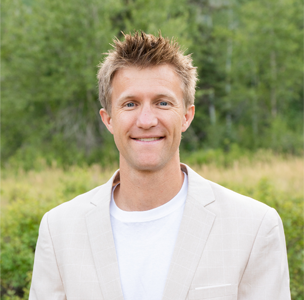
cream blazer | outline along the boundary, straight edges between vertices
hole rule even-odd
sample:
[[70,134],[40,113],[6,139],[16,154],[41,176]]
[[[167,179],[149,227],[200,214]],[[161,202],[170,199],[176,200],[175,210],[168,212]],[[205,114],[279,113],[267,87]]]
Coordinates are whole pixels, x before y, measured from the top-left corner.
[[[288,265],[284,233],[281,219],[275,210],[262,203],[234,192],[203,178],[187,166],[180,166],[188,175],[188,194],[182,220],[166,282],[162,300],[197,300],[201,299],[224,300],[290,300]],[[123,300],[118,264],[110,220],[109,207],[112,186],[119,182],[119,174],[117,171],[108,182],[57,207],[46,213],[41,222],[36,250],[29,300]]]

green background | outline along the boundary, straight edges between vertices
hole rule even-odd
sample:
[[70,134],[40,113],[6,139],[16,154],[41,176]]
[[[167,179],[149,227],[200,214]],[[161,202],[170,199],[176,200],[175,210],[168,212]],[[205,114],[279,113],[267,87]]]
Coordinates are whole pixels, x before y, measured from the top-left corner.
[[[139,29],[156,35],[160,29],[164,36],[175,37],[187,54],[192,53],[194,64],[198,69],[199,79],[196,95],[196,116],[191,126],[183,136],[181,147],[181,159],[192,166],[211,165],[220,173],[225,169],[234,168],[239,159],[246,158],[249,167],[268,158],[274,161],[271,166],[277,165],[276,156],[287,160],[303,154],[303,2],[298,0],[84,0],[1,0],[1,158],[2,179],[1,194],[1,299],[27,299],[39,223],[43,214],[56,205],[63,202],[104,182],[118,164],[118,154],[112,137],[100,121],[97,82],[96,78],[97,66],[109,49],[114,37],[122,38],[122,32],[129,33]],[[304,300],[303,275],[303,189],[295,190],[291,187],[283,191],[269,179],[275,178],[276,174],[245,186],[237,181],[219,182],[241,193],[251,196],[276,208],[283,220],[287,243],[291,282],[292,300]],[[108,175],[101,181],[90,181],[94,165],[102,166],[101,172]],[[46,194],[45,189],[51,177],[57,178],[58,172],[64,172]],[[43,178],[33,184],[41,189],[33,192],[32,177]],[[301,168],[293,168],[299,177],[303,178]],[[255,172],[262,172],[262,167]]]
[[122,38],[121,31],[128,33],[138,30],[156,34],[160,29],[164,36],[175,37],[185,50],[186,54],[192,53],[194,64],[198,68],[199,78],[196,96],[196,116],[191,127],[184,135],[181,147],[182,154],[188,155],[202,149],[221,149],[229,153],[232,144],[237,144],[240,148],[252,151],[261,148],[269,148],[277,152],[302,153],[303,137],[303,78],[302,74],[303,16],[303,6],[301,0],[240,0],[236,1],[212,0],[132,0],[3,0],[1,4],[2,18],[2,60],[1,119],[3,133],[1,137],[2,166],[14,164],[30,170],[41,157],[49,164],[55,161],[60,165],[99,163],[105,165],[117,160],[117,152],[111,136],[102,124],[98,112],[100,108],[96,76],[98,63],[102,61],[114,37]]

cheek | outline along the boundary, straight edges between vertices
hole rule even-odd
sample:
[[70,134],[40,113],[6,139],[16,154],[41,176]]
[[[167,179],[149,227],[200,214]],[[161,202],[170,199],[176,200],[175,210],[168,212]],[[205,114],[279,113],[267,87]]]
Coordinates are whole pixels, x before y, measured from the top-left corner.
[[128,135],[129,132],[132,127],[132,123],[133,124],[131,116],[126,116],[123,114],[122,113],[119,117],[112,120],[112,126],[113,130],[114,138],[120,139]]
[[166,122],[166,127],[171,133],[172,138],[176,140],[177,140],[181,139],[181,135],[183,131],[183,127],[182,120],[180,117],[181,116],[174,116],[176,117],[172,119],[168,119]]
[[177,131],[175,130],[179,131],[181,130],[185,120],[184,115],[181,111],[177,110],[172,110],[172,111],[162,114],[159,119],[162,120],[163,124],[165,124],[166,128],[170,128],[172,130]]
[[181,134],[183,132],[184,124],[184,117],[179,115],[178,116],[175,120],[175,130],[179,133]]

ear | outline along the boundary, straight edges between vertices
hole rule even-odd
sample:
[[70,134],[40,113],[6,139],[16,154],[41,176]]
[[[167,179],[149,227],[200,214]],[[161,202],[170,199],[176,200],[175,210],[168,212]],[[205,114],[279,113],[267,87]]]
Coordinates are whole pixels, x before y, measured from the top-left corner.
[[194,117],[195,111],[195,107],[196,106],[192,105],[188,107],[185,114],[184,113],[184,117],[182,125],[182,132],[185,132],[187,130],[191,123]]
[[105,109],[100,109],[99,113],[101,117],[102,121],[109,131],[109,132],[113,134],[112,119],[111,117]]

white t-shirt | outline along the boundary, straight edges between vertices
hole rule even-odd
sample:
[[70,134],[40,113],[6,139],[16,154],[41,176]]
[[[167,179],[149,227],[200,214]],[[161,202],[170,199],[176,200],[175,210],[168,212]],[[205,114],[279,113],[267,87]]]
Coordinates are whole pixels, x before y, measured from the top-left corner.
[[147,211],[133,211],[135,212],[124,211],[117,207],[114,200],[113,191],[110,207],[111,222],[118,260],[122,289],[125,300],[161,300],[163,293],[170,264],[183,213],[187,195],[188,183],[187,176],[184,172],[184,181],[181,189],[177,195],[168,202],[161,206]]

